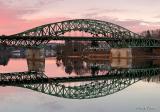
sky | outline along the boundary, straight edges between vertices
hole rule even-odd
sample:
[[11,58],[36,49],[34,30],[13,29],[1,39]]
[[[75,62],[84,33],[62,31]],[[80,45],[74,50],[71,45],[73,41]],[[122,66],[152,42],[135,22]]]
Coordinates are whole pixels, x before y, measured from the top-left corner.
[[0,0],[0,35],[4,34],[7,35],[14,34],[33,28],[44,24],[53,23],[59,21],[67,20],[72,19],[96,19],[111,22],[122,26],[134,32],[140,33],[142,31],[152,29],[156,29],[160,28],[160,0]]

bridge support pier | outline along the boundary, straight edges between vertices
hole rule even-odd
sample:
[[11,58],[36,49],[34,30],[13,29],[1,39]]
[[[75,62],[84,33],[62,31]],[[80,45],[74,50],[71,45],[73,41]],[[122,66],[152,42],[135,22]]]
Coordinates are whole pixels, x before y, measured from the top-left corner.
[[159,57],[160,59],[160,48],[153,48],[152,51],[154,56]]
[[160,48],[118,48],[120,49],[116,48],[112,48],[114,49],[111,49],[111,58],[119,58],[123,59],[136,58],[150,59],[160,57]]
[[28,71],[29,71],[44,72],[45,64],[45,54],[44,49],[36,48],[29,48],[31,49],[27,49],[26,54],[27,61],[28,67]]
[[159,57],[160,58],[159,52],[157,51],[160,51],[160,47],[159,50],[157,47],[156,49],[152,48],[122,48],[116,49],[118,48],[114,49],[116,48],[112,49],[111,50],[111,66],[113,67],[130,68],[130,67],[133,68],[138,66],[136,65],[140,66],[155,65],[160,65],[160,61],[153,61],[152,63],[152,60],[147,60],[150,59],[155,59]]
[[132,58],[132,49],[130,48],[112,48],[111,51],[111,59],[114,58],[124,58],[125,59]]

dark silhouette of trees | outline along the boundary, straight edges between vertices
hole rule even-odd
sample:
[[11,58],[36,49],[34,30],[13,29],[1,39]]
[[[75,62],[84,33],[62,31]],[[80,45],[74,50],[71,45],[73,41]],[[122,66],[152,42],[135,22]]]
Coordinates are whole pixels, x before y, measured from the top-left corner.
[[146,37],[147,38],[149,38],[160,39],[160,29],[155,29],[157,30],[150,30],[144,31],[140,34]]
[[149,30],[148,30],[146,34],[146,38],[150,38],[151,36],[151,34]]

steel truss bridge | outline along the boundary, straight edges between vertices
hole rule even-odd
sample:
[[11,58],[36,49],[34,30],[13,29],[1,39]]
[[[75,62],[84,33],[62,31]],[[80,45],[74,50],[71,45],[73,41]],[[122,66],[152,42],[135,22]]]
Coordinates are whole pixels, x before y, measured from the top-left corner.
[[[29,30],[23,32],[8,36],[0,36],[0,44],[12,46],[30,46],[28,47],[35,46],[44,45],[48,43],[49,41],[54,40],[69,40],[88,41],[104,41],[112,47],[124,48],[125,47],[160,47],[160,40],[152,39],[147,39],[144,37],[126,29],[118,25],[108,22],[98,20],[86,19],[73,19],[75,20],[70,20],[47,24],[33,28]],[[79,37],[65,36],[65,33],[70,32],[74,32],[76,31],[89,33],[91,35],[88,37],[84,36]]]
[[[107,75],[97,76],[84,76],[76,77],[78,76],[72,77],[66,77],[48,78],[44,73],[32,72],[27,72],[7,73],[1,73],[0,76],[0,85],[3,86],[13,86],[25,88],[29,89],[46,94],[53,96],[61,97],[65,98],[74,99],[87,99],[96,98],[112,94],[120,91],[137,82],[140,80],[145,79],[149,79],[153,76],[157,76],[160,72],[160,68],[142,68],[140,69],[113,69],[106,74]],[[85,84],[72,86],[68,86],[67,83],[72,82],[78,82],[81,81],[89,81],[89,82]]]

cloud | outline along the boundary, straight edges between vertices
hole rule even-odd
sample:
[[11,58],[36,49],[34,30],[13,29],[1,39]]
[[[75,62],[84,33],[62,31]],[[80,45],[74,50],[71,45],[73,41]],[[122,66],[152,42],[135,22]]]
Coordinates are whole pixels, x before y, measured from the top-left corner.
[[[8,0],[4,1],[0,1],[0,35],[4,34],[8,35],[18,33],[34,27],[39,26],[43,24],[50,23],[67,19],[67,17],[62,16],[48,17],[42,18],[38,18],[34,20],[30,19],[30,20],[23,19],[23,16],[26,15],[32,15],[32,14],[37,12],[39,10],[32,8],[27,8],[27,6],[24,6],[24,8],[20,8],[20,3],[19,3],[15,0],[15,2],[12,1],[14,0]],[[44,3],[42,2],[44,1],[40,0],[41,2],[37,2],[39,5]],[[18,0],[25,3],[26,0]],[[46,3],[50,1],[51,0],[46,0]],[[59,1],[57,0],[52,0],[55,1]],[[14,7],[19,6],[16,8]],[[30,1],[32,0],[28,0]],[[34,0],[36,1],[38,0]],[[9,3],[10,1],[10,5]],[[35,4],[34,2],[33,4]],[[29,4],[28,5],[29,7]]]
[[124,20],[115,17],[109,16],[104,16],[106,15],[102,16],[97,14],[99,13],[86,13],[82,15],[82,18],[86,18],[95,19],[101,20],[113,23],[119,25],[132,31],[135,32],[139,33],[145,30],[155,29],[159,29],[160,27],[160,22],[150,22],[142,20],[134,19],[122,19]]
[[160,15],[156,15],[156,16],[153,17],[155,18],[160,18]]
[[32,20],[28,21],[11,18],[13,19],[11,20],[7,18],[5,19],[3,24],[0,24],[0,35],[4,34],[7,35],[15,34],[20,32],[25,31],[32,28],[45,24],[51,23],[64,20],[69,19],[65,17],[57,17],[53,18],[49,18],[36,20]]
[[1,12],[0,19],[1,17],[0,22],[0,35],[4,34],[8,35],[18,33],[34,27],[39,26],[43,24],[50,23],[63,20],[67,19],[67,17],[62,17],[64,16],[60,17],[46,18],[44,19],[43,17],[41,20],[41,18],[34,20],[27,20],[21,19],[21,12],[19,12],[16,10],[11,9],[7,9],[0,7],[0,14]]
[[[73,12],[74,13],[65,13],[67,12],[71,12],[68,10],[64,10],[67,8],[60,8],[66,4],[60,5],[58,7],[58,3],[64,0],[1,0],[0,3],[0,35],[3,34],[12,34],[27,30],[28,29],[44,24],[51,23],[58,21],[60,21],[72,18],[85,18],[102,20],[111,22],[117,24],[135,32],[140,32],[144,30],[160,28],[160,23],[158,22],[154,22],[144,21],[147,19],[142,20],[138,19],[134,19],[137,17],[137,13],[136,10],[121,8],[109,8],[103,7],[91,8],[84,10],[82,6],[82,10],[78,10],[79,9],[74,7],[71,8]],[[133,13],[133,16],[128,15],[133,12],[131,11],[136,12],[136,17],[135,17]],[[160,15],[157,15],[156,18],[160,18]],[[133,19],[127,19],[129,18],[135,18]],[[74,10],[74,9],[78,9],[77,10]]]
[[[54,6],[58,4],[56,3],[64,0],[3,0],[5,1],[0,1],[0,7],[4,7],[4,9],[11,10],[17,11],[16,12],[16,16],[17,16],[22,19],[26,19],[30,18],[27,16],[30,16],[32,20],[32,16],[33,16],[40,13],[41,12],[42,12],[46,9],[48,10],[49,7],[47,6],[52,5],[53,8]],[[50,17],[49,15],[48,19]],[[43,17],[45,14],[42,16]],[[46,16],[47,18],[47,13]]]
[[12,7],[21,8],[19,7],[28,8],[33,8],[38,7],[38,8],[43,6],[46,5],[54,3],[61,1],[64,1],[62,0],[2,0],[4,1],[0,1],[0,4],[4,5],[8,7]]
[[132,19],[128,20],[122,20],[124,21],[120,20],[112,21],[119,25],[124,27],[134,32],[140,33],[141,32],[145,30],[149,30],[154,29],[152,30],[157,29],[159,29],[160,27],[160,22],[150,22],[141,20],[137,20]]
[[[119,15],[123,15],[124,13],[124,17],[126,12],[133,12],[130,10],[131,11],[124,9],[102,9],[104,10],[97,8],[90,8],[92,9],[88,9],[88,11],[87,11],[81,15],[82,18],[86,18],[97,19],[110,22],[113,23],[114,23],[121,26],[126,28],[134,32],[140,32],[146,30],[152,29],[156,29],[160,28],[160,22],[151,22],[143,20],[137,19],[124,19],[120,18]],[[113,13],[117,13],[118,14],[113,14]],[[114,16],[117,15],[118,15],[118,16]],[[157,17],[159,17],[158,15]]]
[[129,11],[125,9],[107,9],[93,8],[89,8],[91,9],[87,9],[85,13],[82,14],[82,16],[87,17],[94,17],[95,16],[107,14],[110,15],[114,13],[121,13],[121,14]]
[[[131,12],[132,13],[136,13],[134,12],[138,13],[137,12],[136,10],[119,9],[117,8],[109,9],[103,9],[95,8],[91,8],[89,9],[85,12],[82,14],[81,15],[82,18],[87,18],[98,19],[114,23],[124,27],[134,32],[140,32],[145,30],[154,29],[159,29],[160,27],[160,22],[156,21],[155,22],[151,22],[146,20],[136,19],[136,18],[135,16],[134,19],[126,19],[128,18],[132,18],[134,17],[129,16]],[[159,15],[155,17],[158,17],[156,18],[160,17],[160,15]]]
[[105,13],[110,12],[128,12],[128,10],[124,9],[115,9],[117,8],[109,9],[105,9],[95,8],[91,8],[86,10],[88,11],[91,12],[89,11],[94,12],[98,12],[96,13],[101,12],[102,13],[103,12],[107,12]]

